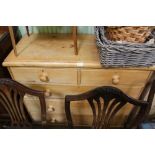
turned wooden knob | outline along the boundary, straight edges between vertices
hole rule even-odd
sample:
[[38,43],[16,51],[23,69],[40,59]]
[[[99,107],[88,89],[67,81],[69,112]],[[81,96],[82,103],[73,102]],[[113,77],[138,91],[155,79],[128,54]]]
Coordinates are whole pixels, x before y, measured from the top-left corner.
[[54,112],[55,110],[55,109],[51,104],[48,108],[48,112]]
[[45,96],[48,97],[52,95],[52,93],[50,89],[46,89],[45,92]]
[[120,78],[120,76],[118,75],[114,75],[112,78],[112,83],[115,85],[119,84]]
[[44,82],[48,82],[49,80],[47,73],[43,72],[42,73],[40,76],[40,81]]
[[51,121],[52,123],[56,123],[58,121],[54,118],[52,118]]

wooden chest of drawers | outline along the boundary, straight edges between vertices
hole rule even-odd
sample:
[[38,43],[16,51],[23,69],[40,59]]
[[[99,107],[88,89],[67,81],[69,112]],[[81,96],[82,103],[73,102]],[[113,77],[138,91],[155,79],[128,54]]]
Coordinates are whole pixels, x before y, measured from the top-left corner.
[[[44,43],[49,45],[40,44],[41,38],[32,35],[30,39],[33,40],[31,43],[26,40],[29,39],[25,36],[19,43],[18,46],[19,56],[14,56],[13,50],[4,62],[3,65],[7,67],[13,79],[18,81],[31,88],[45,91],[47,107],[47,118],[53,123],[57,122],[60,123],[65,123],[66,121],[64,106],[64,99],[65,95],[70,94],[78,94],[92,89],[99,86],[105,85],[109,85],[114,86],[119,88],[131,96],[137,98],[141,92],[145,84],[149,78],[152,72],[153,68],[133,68],[123,69],[125,68],[106,69],[101,66],[99,60],[99,56],[96,48],[95,41],[94,37],[89,35],[79,36],[79,55],[77,56],[74,55],[74,50],[72,47],[72,42],[67,35],[62,37],[60,36],[55,36],[51,42],[44,39]],[[82,105],[82,101],[77,103],[72,107],[75,123],[75,124],[80,125],[87,125],[91,123],[92,119],[92,113],[86,101]],[[33,119],[38,120],[40,119],[40,108],[38,103],[38,99],[31,96],[25,96],[25,103],[27,107],[33,118]],[[128,109],[126,108],[118,118],[115,122],[119,122],[119,119],[125,115],[126,115]],[[54,42],[54,46],[50,45]],[[45,49],[48,47],[48,50]],[[27,46],[25,45],[27,42]]]

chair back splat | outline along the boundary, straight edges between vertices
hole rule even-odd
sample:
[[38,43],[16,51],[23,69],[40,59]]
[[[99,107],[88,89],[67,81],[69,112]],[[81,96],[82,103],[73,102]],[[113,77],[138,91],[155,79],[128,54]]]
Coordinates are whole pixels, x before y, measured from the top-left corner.
[[45,103],[44,92],[42,91],[33,90],[17,82],[10,79],[0,79],[0,106],[4,107],[5,111],[7,112],[10,119],[10,123],[11,123],[9,127],[12,128],[32,128],[33,126],[33,121],[30,116],[24,104],[24,98],[25,94],[33,95],[34,96],[38,97],[40,101],[41,113],[41,125],[47,124],[46,123],[46,107]]
[[138,125],[144,118],[147,114],[148,102],[144,101],[137,100],[133,98],[128,96],[123,92],[119,89],[114,87],[108,86],[102,86],[104,87],[99,87],[95,89],[79,95],[67,95],[65,98],[65,110],[69,128],[73,128],[73,122],[71,114],[71,101],[74,101],[87,100],[92,110],[93,117],[92,128],[98,129],[105,128],[111,128],[111,122],[118,112],[127,104],[131,104],[134,106],[132,107],[137,107],[137,109],[136,113],[132,113],[132,109],[128,116],[125,122],[124,123],[124,128],[136,128]]

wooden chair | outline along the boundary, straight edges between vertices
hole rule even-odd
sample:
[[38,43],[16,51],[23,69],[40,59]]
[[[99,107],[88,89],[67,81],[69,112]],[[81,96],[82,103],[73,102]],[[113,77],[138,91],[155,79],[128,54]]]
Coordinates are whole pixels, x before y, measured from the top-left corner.
[[[4,123],[1,123],[1,128],[41,128],[46,126],[46,107],[45,103],[44,92],[42,91],[33,90],[17,82],[10,79],[2,79],[4,78],[0,79],[0,107],[2,107],[4,108],[8,115],[7,124],[6,122],[6,118],[4,122],[3,120],[3,118],[0,118],[0,122],[2,122]],[[40,101],[41,113],[41,122],[34,122],[28,112],[24,104],[24,101],[23,101],[25,94],[33,95],[34,96],[38,97]]]
[[71,109],[70,104],[71,106],[71,101],[74,101],[87,100],[92,110],[93,118],[92,127],[90,127],[95,129],[100,128],[111,128],[111,122],[116,115],[126,104],[130,104],[134,106],[132,107],[137,107],[135,112],[134,108],[134,114],[131,110],[126,120],[123,125],[124,125],[124,128],[137,128],[138,126],[143,120],[146,117],[148,108],[149,108],[149,103],[145,101],[137,100],[128,96],[120,90],[117,88],[109,86],[102,86],[104,87],[99,87],[95,89],[79,95],[67,95],[65,98],[65,108],[66,116],[69,128],[73,128],[73,122],[71,114]]
[[[147,90],[144,89],[145,93],[143,91],[140,97],[140,99],[146,99],[149,104],[149,106],[147,110],[147,113],[149,113],[151,109],[153,103],[155,92],[155,84],[154,75],[153,78],[149,83],[147,83],[145,87]],[[146,129],[155,129],[155,114],[151,115],[146,115],[149,117],[146,117],[144,121],[140,124],[139,128]],[[146,96],[147,92],[149,92],[148,95],[149,96]]]

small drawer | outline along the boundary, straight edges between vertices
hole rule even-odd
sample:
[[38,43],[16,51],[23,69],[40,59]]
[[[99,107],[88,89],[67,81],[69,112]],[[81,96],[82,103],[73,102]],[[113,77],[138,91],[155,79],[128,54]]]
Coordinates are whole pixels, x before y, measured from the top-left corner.
[[27,82],[28,83],[44,83],[61,84],[69,84],[76,85],[77,83],[77,71],[76,69],[68,68],[44,68],[22,67],[11,67],[11,70],[13,78],[18,81],[23,83]]
[[64,99],[66,95],[74,95],[86,92],[86,91],[96,88],[95,86],[89,86],[91,87],[85,86],[74,86],[64,85],[60,85],[44,84],[29,84],[28,83],[24,84],[24,85],[35,90],[38,90],[45,91],[45,96],[48,100],[49,98],[58,99]]
[[[50,123],[64,123],[66,122],[65,107],[64,99],[51,99],[53,100],[47,99],[46,101],[47,119],[48,120],[52,122]],[[74,117],[72,118],[76,118],[76,120],[75,124],[80,123],[88,124],[85,122],[89,121],[87,120],[87,116],[93,117],[92,116],[92,112],[90,107],[87,102],[83,101],[79,101],[71,105],[71,110]],[[24,101],[24,103],[29,113],[34,120],[37,121],[41,119],[41,111],[39,101],[39,99],[35,97],[29,96],[25,96]],[[83,118],[82,120],[80,119]]]
[[[46,99],[46,109],[47,113],[54,114],[65,114],[65,100],[63,99]],[[24,97],[24,103],[29,112],[31,112],[40,113],[41,111],[40,105],[39,103],[39,99],[37,97],[29,96],[29,95]],[[87,102],[85,101],[76,101],[71,108],[74,114],[79,115],[91,114],[92,113],[90,108]]]
[[[23,84],[30,88],[35,89],[33,90],[38,90],[45,91],[45,97],[48,99],[52,98],[53,99],[64,99],[66,95],[74,95],[78,94],[83,93],[90,90],[94,89],[98,86],[76,86],[60,85],[62,86],[58,85],[44,84],[29,84],[25,83],[27,84]],[[141,92],[143,88],[143,86],[139,86],[125,85],[116,85],[115,87],[119,88],[120,89],[129,95],[133,97],[137,98]]]
[[133,86],[140,85],[144,85],[146,81],[150,74],[150,72],[148,71],[129,70],[124,70],[104,69],[82,69],[81,72],[81,85],[91,86],[92,85],[97,85],[95,86],[104,85],[129,85]]

